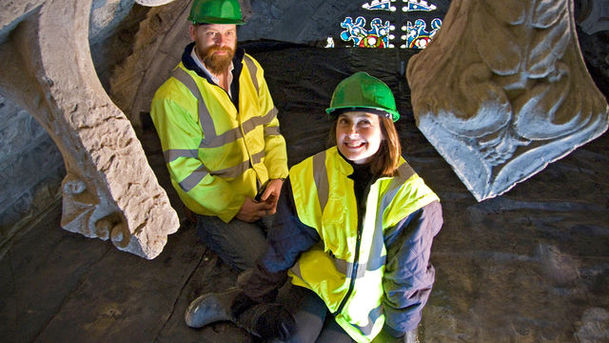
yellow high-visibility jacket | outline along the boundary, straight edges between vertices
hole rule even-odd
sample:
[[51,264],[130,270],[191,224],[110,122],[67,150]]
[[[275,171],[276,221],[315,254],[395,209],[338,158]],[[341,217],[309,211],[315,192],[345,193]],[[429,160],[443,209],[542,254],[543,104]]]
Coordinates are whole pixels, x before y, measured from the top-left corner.
[[[379,177],[370,187],[365,200],[365,212],[358,215],[358,207],[352,179],[347,177],[353,173],[353,167],[339,155],[337,148],[333,147],[311,157],[292,167],[289,176],[296,213],[301,223],[316,230],[321,240],[307,251],[303,252],[297,262],[290,270],[293,284],[307,288],[317,293],[334,315],[337,323],[357,342],[370,342],[382,329],[385,319],[383,279],[387,257],[385,242],[387,232],[414,212],[435,201],[439,201],[438,197],[408,165],[403,159],[395,177]],[[417,263],[428,262],[418,258]]]
[[234,69],[233,74],[232,99],[225,90],[215,84],[197,66],[189,55],[194,45],[192,42],[185,50],[182,60],[174,70],[172,75],[156,92],[151,104],[151,116],[159,136],[173,186],[186,206],[194,212],[202,215],[215,216],[228,223],[239,211],[246,197],[254,198],[260,186],[270,179],[285,178],[288,173],[285,141],[279,130],[277,113],[264,77],[263,69],[255,59],[238,49],[233,60]]

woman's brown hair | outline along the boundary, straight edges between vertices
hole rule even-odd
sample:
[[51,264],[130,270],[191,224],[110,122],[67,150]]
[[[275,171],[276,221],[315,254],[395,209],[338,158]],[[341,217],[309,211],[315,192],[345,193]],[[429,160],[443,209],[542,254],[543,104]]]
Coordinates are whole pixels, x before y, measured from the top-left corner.
[[[381,144],[370,165],[372,173],[379,176],[393,176],[400,163],[401,151],[401,146],[398,134],[393,121],[389,118],[379,115],[379,119],[383,138]],[[336,128],[339,116],[337,115],[330,132],[330,138],[331,145],[336,145]]]

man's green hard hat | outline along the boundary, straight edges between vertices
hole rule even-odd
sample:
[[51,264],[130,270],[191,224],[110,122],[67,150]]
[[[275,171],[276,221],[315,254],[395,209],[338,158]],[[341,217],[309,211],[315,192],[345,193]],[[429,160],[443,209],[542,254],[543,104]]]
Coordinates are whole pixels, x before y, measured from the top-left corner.
[[246,23],[242,19],[242,13],[238,0],[194,0],[193,2],[188,20],[195,24],[236,24],[238,25]]
[[342,112],[352,110],[374,110],[370,112],[382,115],[385,115],[393,120],[394,122],[398,120],[400,116],[397,110],[395,99],[390,88],[382,81],[364,72],[358,72],[339,82],[333,93],[330,105],[325,111],[329,114],[338,111]]

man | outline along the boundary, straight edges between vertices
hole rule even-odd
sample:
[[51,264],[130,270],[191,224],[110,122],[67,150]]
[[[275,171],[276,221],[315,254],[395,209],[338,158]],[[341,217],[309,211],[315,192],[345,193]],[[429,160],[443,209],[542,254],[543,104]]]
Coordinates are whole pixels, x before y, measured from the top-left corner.
[[159,136],[173,186],[188,209],[197,214],[197,228],[200,239],[226,262],[240,270],[253,266],[256,260],[266,249],[265,231],[269,224],[270,215],[274,214],[284,178],[288,174],[285,140],[280,134],[277,113],[264,78],[263,70],[256,60],[237,47],[236,25],[244,24],[238,0],[194,0],[189,18],[189,33],[193,42],[186,46],[182,59],[169,78],[156,92],[151,105],[151,115]]

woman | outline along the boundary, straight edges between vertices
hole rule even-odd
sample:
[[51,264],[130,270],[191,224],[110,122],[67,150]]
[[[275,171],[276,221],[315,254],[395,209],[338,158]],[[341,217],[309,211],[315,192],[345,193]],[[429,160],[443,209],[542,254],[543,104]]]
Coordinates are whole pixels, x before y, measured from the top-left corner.
[[239,277],[239,288],[248,298],[258,302],[268,299],[284,281],[287,269],[295,289],[304,293],[302,304],[294,316],[296,328],[288,342],[369,342],[379,335],[375,341],[386,341],[412,335],[420,320],[422,309],[428,299],[434,280],[434,270],[429,261],[432,240],[442,226],[442,215],[438,197],[408,165],[402,157],[399,139],[393,122],[399,118],[393,95],[385,83],[363,72],[358,72],[339,83],[333,94],[330,107],[325,111],[336,120],[331,133],[336,145],[307,159],[292,167],[278,203],[277,216],[268,237],[270,247],[254,268]]

